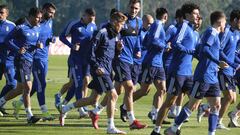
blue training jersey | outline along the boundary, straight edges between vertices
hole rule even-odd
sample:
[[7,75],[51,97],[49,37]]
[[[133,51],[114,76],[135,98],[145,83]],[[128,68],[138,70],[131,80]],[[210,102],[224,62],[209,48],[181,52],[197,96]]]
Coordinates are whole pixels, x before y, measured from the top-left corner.
[[[33,26],[26,20],[22,25],[18,25],[13,31],[11,31],[7,37],[6,42],[8,44],[10,51],[14,52],[18,58],[30,61],[31,62],[33,61],[33,57],[36,49],[37,49],[37,46],[36,46],[39,39],[40,31],[40,26]],[[19,54],[18,52],[20,48],[22,48],[23,46],[26,50],[27,51],[23,54]]]
[[235,53],[237,45],[237,43],[239,40],[239,31],[232,29],[230,25],[227,25],[225,28],[225,29],[224,33],[220,33],[219,36],[221,44],[220,59],[220,60],[225,61],[230,65],[229,67],[222,70],[222,72],[226,75],[233,76],[234,74],[235,69],[237,68],[239,64],[235,63]]
[[193,55],[195,52],[195,48],[197,43],[196,38],[194,32],[194,28],[193,24],[189,23],[188,21],[184,20],[184,21],[177,31],[177,35],[175,39],[173,46],[172,44],[173,53],[173,57],[170,65],[168,69],[169,73],[167,74],[178,75],[191,76],[192,74],[192,63]]
[[52,19],[48,19],[50,20],[43,20],[40,24],[40,34],[39,41],[37,41],[43,43],[43,47],[42,49],[38,48],[36,51],[35,56],[34,54],[34,59],[48,60],[48,57],[49,45],[52,40],[53,36],[52,24],[52,22],[53,24]]
[[120,60],[124,62],[126,62],[130,64],[133,64],[134,60],[134,57],[136,57],[136,53],[140,51],[141,51],[140,42],[138,42],[139,38],[138,37],[138,31],[139,33],[141,26],[142,28],[142,19],[138,17],[132,18],[131,16],[127,15],[128,19],[125,24],[123,29],[122,29],[120,33],[123,41],[124,47],[119,57]]
[[[166,31],[166,43],[170,43],[172,47],[172,45],[174,41],[175,36],[176,38],[177,31],[177,27],[180,25],[175,22],[169,26]],[[170,50],[166,52],[166,50],[163,54],[163,57],[164,67],[168,68],[168,67],[170,64],[172,60],[173,55],[173,51],[172,49]]]
[[147,53],[144,58],[143,63],[145,65],[147,65],[157,67],[163,67],[163,62],[162,58],[163,52],[166,47],[165,36],[165,32],[163,24],[160,20],[156,20],[151,26],[149,30],[149,31],[145,37],[143,44],[143,46],[147,49]]
[[219,59],[220,53],[219,53],[221,48],[220,47],[219,33],[215,28],[211,27],[209,27],[203,34],[201,38],[200,44],[199,55],[199,62],[195,70],[194,76],[194,80],[197,81],[212,84],[218,83],[218,70]]
[[5,62],[7,58],[8,53],[7,52],[7,45],[5,44],[5,40],[8,34],[15,28],[15,24],[12,22],[8,20],[3,20],[5,21],[0,21],[0,63],[5,63]]
[[[69,23],[61,34],[60,36],[60,40],[65,44],[71,48],[70,56],[69,57],[68,61],[69,65],[76,65],[74,64],[83,65],[88,64],[89,58],[89,56],[91,52],[91,46],[90,41],[92,37],[93,33],[97,28],[95,24],[93,23],[85,24],[81,21],[83,20],[77,20]],[[74,44],[76,44],[79,43],[80,45],[80,50],[78,51],[73,50],[72,48]],[[71,36],[71,41],[70,43],[67,39],[68,36]]]

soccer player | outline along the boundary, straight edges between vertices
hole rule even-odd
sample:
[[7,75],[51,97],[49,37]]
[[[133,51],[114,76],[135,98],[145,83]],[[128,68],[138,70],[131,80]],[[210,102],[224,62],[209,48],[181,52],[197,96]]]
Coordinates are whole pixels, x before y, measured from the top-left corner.
[[[67,94],[65,99],[64,104],[66,104],[70,101],[74,94],[75,92],[76,98],[77,100],[81,98],[82,98],[82,92],[83,78],[86,73],[88,66],[88,59],[90,52],[90,40],[94,31],[95,29],[96,31],[96,25],[92,23],[93,19],[94,17],[95,19],[95,14],[96,14],[94,9],[89,8],[85,10],[83,17],[79,20],[74,21],[70,22],[61,34],[60,36],[60,40],[65,44],[71,48],[71,52],[68,60],[69,70],[69,78],[71,78],[73,82]],[[71,37],[71,42],[68,41],[66,37],[70,35]],[[85,110],[83,108],[79,108],[80,112]]]
[[[175,15],[175,21],[170,25],[166,31],[166,36],[167,48],[169,48],[167,52],[166,50],[163,54],[163,58],[164,68],[166,76],[167,79],[168,77],[168,69],[170,64],[172,60],[173,54],[173,50],[171,49],[174,43],[175,38],[177,35],[177,31],[179,27],[180,27],[183,22],[183,16],[181,10],[182,9],[177,9]],[[181,108],[179,106],[173,105],[170,110],[168,116],[169,118],[173,118],[176,117],[177,113],[181,111]],[[154,110],[153,110],[149,113],[154,113]],[[180,95],[177,100],[182,97]],[[166,82],[166,83],[168,87],[168,82]]]
[[184,21],[179,28],[177,33],[178,33],[172,46],[173,50],[173,58],[168,70],[169,78],[169,85],[167,91],[167,96],[165,101],[159,111],[158,114],[156,122],[156,127],[153,132],[154,135],[154,133],[159,134],[162,123],[166,116],[170,107],[174,104],[178,96],[185,92],[182,90],[190,90],[192,86],[192,61],[195,47],[197,42],[194,33],[194,24],[196,24],[198,20],[199,16],[199,7],[193,3],[186,3],[182,6],[181,10],[183,15]]
[[[16,53],[15,61],[16,73],[15,77],[17,81],[18,81],[17,86],[13,91],[18,91],[23,93],[23,98],[26,114],[27,112],[27,121],[29,124],[33,124],[39,121],[41,119],[34,116],[33,115],[31,109],[31,105],[30,94],[32,87],[31,75],[33,62],[33,56],[37,48],[43,48],[43,45],[38,43],[39,38],[40,34],[40,29],[39,25],[42,17],[42,12],[40,9],[36,8],[31,8],[29,12],[28,17],[26,20],[24,24],[17,26],[7,37],[6,42],[10,48],[10,50]],[[1,98],[1,103],[7,102],[6,101],[5,97]]]
[[161,106],[163,98],[166,92],[166,84],[165,79],[166,81],[165,72],[163,66],[162,56],[165,49],[167,48],[166,41],[164,26],[168,18],[168,13],[166,9],[164,8],[158,8],[156,11],[156,19],[157,19],[151,26],[143,41],[143,46],[147,51],[143,60],[143,67],[140,79],[141,81],[141,88],[135,92],[134,91],[133,97],[133,101],[139,100],[142,97],[148,94],[150,90],[151,84],[154,84],[157,90],[153,98],[153,102],[152,104],[154,108],[154,112],[152,114],[152,119],[153,123],[156,119],[155,115],[156,116],[158,111]]
[[[40,107],[42,112],[44,122],[46,120],[53,120],[54,118],[48,111],[47,107],[45,103],[45,94],[46,82],[46,78],[48,67],[48,53],[50,42],[54,42],[54,38],[52,34],[52,20],[54,17],[56,10],[56,6],[52,3],[45,3],[42,8],[43,14],[43,19],[40,23],[40,27],[41,29],[39,38],[38,42],[44,45],[43,46],[42,50],[41,48],[37,49],[33,59],[33,77],[34,77],[33,81],[33,85],[31,93],[31,97],[36,91],[39,104]],[[12,103],[14,108],[14,114],[17,119],[18,115],[18,114],[22,104],[23,104],[23,100],[21,97],[19,101],[15,101]]]
[[[9,56],[7,52],[8,49],[6,44],[4,42],[8,34],[15,28],[15,24],[7,19],[7,18],[9,14],[9,10],[7,6],[8,5],[0,5],[0,44],[0,80],[1,80],[3,75],[5,76],[6,80],[6,84],[2,89],[1,93],[0,94],[0,98],[1,98],[7,94],[10,90],[15,88],[17,83],[17,82],[14,78],[15,72],[14,68],[14,64],[13,57]],[[0,116],[7,114],[8,114],[5,110],[4,108],[0,107],[0,111],[1,115]]]
[[139,13],[140,9],[140,0],[130,0],[128,6],[128,10],[129,8],[127,15],[128,19],[122,31],[121,32],[121,36],[123,41],[124,47],[121,54],[120,55],[115,62],[114,69],[115,73],[115,87],[119,94],[122,86],[125,88],[124,103],[127,106],[124,109],[122,104],[120,107],[120,116],[122,120],[122,121],[126,122],[126,116],[127,118],[128,116],[129,120],[130,129],[141,129],[146,127],[148,125],[142,124],[135,118],[133,110],[133,93],[135,89],[132,76],[134,57],[139,58],[141,57],[141,50],[140,45],[138,41],[138,35],[139,31],[142,26],[142,20],[136,15]]
[[[219,112],[219,118],[217,126],[217,129],[225,129],[229,130],[222,122],[224,113],[228,110],[228,108],[232,103],[236,102],[236,90],[234,77],[234,73],[239,67],[239,63],[235,63],[235,52],[237,48],[236,49],[238,41],[239,43],[239,39],[240,17],[240,11],[238,10],[233,10],[230,15],[230,24],[226,26],[224,32],[220,33],[219,37],[221,42],[221,47],[220,60],[223,60],[227,62],[230,66],[227,68],[219,71],[219,75],[218,76],[220,88],[223,94],[223,98],[221,100],[221,108]],[[202,110],[201,112],[204,112],[204,109],[198,108]],[[235,121],[233,124],[235,123],[237,125]]]
[[[142,48],[143,48],[142,43],[146,34],[148,31],[150,27],[150,26],[154,21],[152,16],[148,14],[143,16],[143,25],[141,29],[140,28],[139,37],[137,38],[141,38],[139,40]],[[93,117],[91,117],[93,121],[93,125],[98,125],[99,114],[101,113],[107,104],[108,98],[108,96],[105,96],[103,100],[101,102],[94,110],[90,111],[90,115]],[[147,52],[146,50],[140,50],[142,51],[142,55],[141,59],[137,59],[136,61],[140,64],[139,66],[141,66],[144,57]]]
[[186,119],[191,115],[192,111],[196,109],[200,102],[203,97],[206,97],[211,109],[209,117],[209,122],[208,135],[215,135],[218,117],[220,106],[220,90],[218,80],[218,74],[219,67],[223,69],[228,67],[227,63],[219,60],[220,54],[220,46],[219,33],[224,30],[226,22],[226,18],[224,13],[220,11],[214,11],[210,16],[211,26],[207,28],[207,29],[203,34],[200,44],[199,62],[197,65],[194,75],[194,84],[191,92],[191,96],[188,105],[182,109],[179,115],[175,120],[173,126],[165,130],[165,134],[170,135],[176,135],[180,134],[180,129],[183,122]]
[[[99,31],[96,35],[93,40],[93,45],[90,63],[91,65],[91,72],[93,79],[89,84],[89,88],[93,89],[92,93],[91,93],[90,97],[80,99],[74,103],[64,106],[64,105],[60,107],[60,122],[62,126],[64,121],[64,119],[63,114],[71,110],[72,109],[83,106],[90,105],[94,104],[100,97],[103,92],[105,92],[109,98],[108,99],[107,108],[108,124],[107,133],[110,134],[126,134],[126,133],[117,129],[114,124],[114,110],[115,106],[118,96],[116,91],[114,88],[113,83],[110,76],[112,68],[112,61],[115,55],[115,50],[117,54],[121,51],[123,45],[119,39],[119,33],[128,17],[119,12],[115,12],[111,17],[111,20],[109,24],[104,28]],[[99,127],[95,127],[96,129]]]

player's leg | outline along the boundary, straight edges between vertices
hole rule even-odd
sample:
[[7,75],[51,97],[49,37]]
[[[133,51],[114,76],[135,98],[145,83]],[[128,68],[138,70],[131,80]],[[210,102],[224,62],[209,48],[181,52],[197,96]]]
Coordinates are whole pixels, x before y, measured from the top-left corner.
[[218,129],[226,129],[228,130],[228,128],[226,128],[222,122],[223,118],[224,115],[227,111],[230,105],[236,101],[236,95],[235,84],[233,78],[229,76],[223,75],[225,74],[220,73],[219,76],[219,84],[223,94],[223,98],[221,98],[221,108],[219,112],[219,120],[217,126]]

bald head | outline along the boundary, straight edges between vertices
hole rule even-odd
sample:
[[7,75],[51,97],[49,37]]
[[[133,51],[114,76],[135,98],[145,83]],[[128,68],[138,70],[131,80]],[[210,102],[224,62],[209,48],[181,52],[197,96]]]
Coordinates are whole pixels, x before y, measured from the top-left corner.
[[151,25],[154,21],[153,17],[151,15],[147,14],[145,15],[144,15],[142,19],[143,21],[143,28],[147,30],[148,30]]

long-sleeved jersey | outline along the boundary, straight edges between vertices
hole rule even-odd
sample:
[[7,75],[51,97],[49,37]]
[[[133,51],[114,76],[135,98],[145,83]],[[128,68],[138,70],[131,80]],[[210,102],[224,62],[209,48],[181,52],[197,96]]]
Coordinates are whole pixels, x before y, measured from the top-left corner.
[[171,63],[169,67],[169,74],[179,75],[183,75],[187,76],[192,75],[192,61],[195,48],[195,47],[197,43],[196,38],[194,33],[193,24],[190,24],[188,21],[184,20],[184,21],[177,31],[178,34],[177,34],[176,38],[172,47],[173,51],[173,57]]
[[[166,43],[170,43],[171,45],[171,47],[174,42],[174,38],[176,37],[177,33],[177,27],[180,25],[175,22],[169,26],[166,31]],[[163,54],[163,58],[164,66],[167,67],[169,66],[172,60],[173,55],[173,51],[172,49],[167,52],[164,52]]]
[[143,44],[143,46],[147,49],[147,53],[144,58],[143,63],[145,65],[150,65],[156,67],[163,67],[163,62],[162,58],[163,52],[166,47],[165,35],[165,31],[163,25],[163,24],[160,20],[156,20],[151,26],[149,30],[149,31],[145,37]]
[[209,27],[203,34],[201,38],[200,44],[199,62],[197,65],[194,75],[194,80],[197,81],[203,82],[205,83],[214,84],[218,82],[218,69],[219,59],[220,53],[219,53],[221,48],[220,47],[219,33],[215,28],[211,27]]
[[[33,61],[33,56],[37,47],[38,46],[36,46],[39,39],[40,31],[40,26],[33,26],[26,20],[24,24],[16,26],[16,28],[12,31],[9,34],[6,39],[6,43],[7,43],[10,50],[11,51],[15,53],[18,58],[27,60],[31,62]],[[19,54],[18,52],[20,48],[22,48],[23,46],[26,50],[27,51],[23,54]]]
[[139,40],[138,35],[139,32],[141,27],[142,27],[142,22],[141,18],[137,17],[133,18],[131,16],[127,15],[128,19],[125,24],[124,27],[120,33],[121,33],[121,38],[123,41],[124,47],[119,57],[120,60],[124,62],[126,62],[130,64],[133,64],[134,60],[134,57],[136,57],[136,53],[140,51],[141,51],[141,47],[138,41]]
[[225,61],[230,65],[228,68],[222,70],[223,73],[227,75],[232,76],[234,75],[234,69],[235,69],[240,65],[236,63],[235,62],[235,53],[238,41],[239,41],[239,31],[232,29],[230,25],[227,25],[225,28],[225,29],[224,33],[220,33],[219,36],[221,44],[220,59],[220,60]]
[[115,56],[117,50],[116,46],[116,42],[118,41],[120,36],[112,27],[110,23],[108,23],[105,28],[102,29],[98,32],[97,33],[95,37],[94,35],[93,41],[91,57],[90,62],[92,74],[95,74],[96,69],[99,68],[103,68],[104,70],[104,74],[106,75],[110,75],[112,70],[112,62]]
[[0,63],[5,63],[5,61],[7,57],[8,53],[7,55],[7,45],[5,44],[5,40],[8,34],[15,28],[15,24],[12,22],[8,20],[3,20],[5,21],[0,21]]
[[[91,48],[90,42],[92,37],[93,32],[96,30],[96,26],[94,23],[90,23],[87,25],[82,22],[82,20],[76,20],[78,21],[74,21],[70,22],[61,34],[60,36],[60,40],[65,44],[71,48],[71,50],[70,55],[68,60],[70,65],[74,64],[72,63],[77,64],[84,65],[88,63],[89,56]],[[73,50],[72,48],[74,44],[80,44],[80,50],[78,51]],[[67,36],[71,36],[71,41],[70,43],[67,39]]]
[[40,24],[40,30],[39,41],[37,41],[43,43],[43,47],[42,49],[38,48],[36,51],[35,56],[34,54],[34,59],[48,60],[48,57],[49,45],[52,40],[53,36],[52,23],[52,19],[48,19],[50,20],[43,20]]

